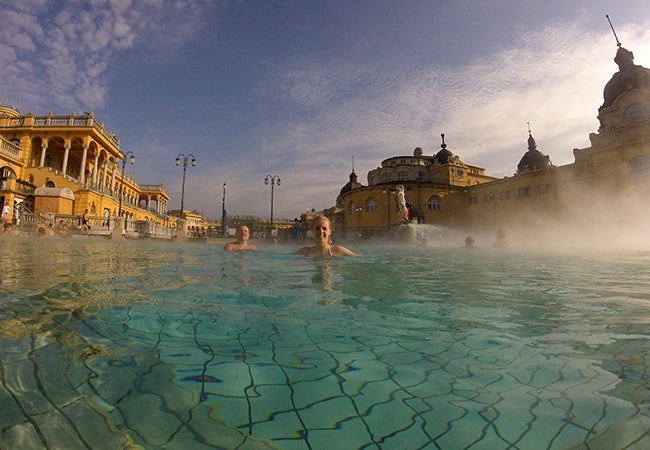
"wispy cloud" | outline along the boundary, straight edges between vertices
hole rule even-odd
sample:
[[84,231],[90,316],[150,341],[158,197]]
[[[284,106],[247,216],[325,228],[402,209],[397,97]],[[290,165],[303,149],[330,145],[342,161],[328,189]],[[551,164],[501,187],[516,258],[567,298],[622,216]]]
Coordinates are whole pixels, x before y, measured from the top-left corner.
[[3,68],[3,85],[11,88],[0,93],[0,99],[20,107],[28,107],[36,110],[54,107],[81,110],[90,110],[104,106],[108,93],[107,69],[115,56],[139,43],[156,54],[173,53],[203,28],[205,24],[204,12],[214,6],[209,0],[145,0],[141,1],[121,0],[109,0],[90,2],[84,0],[15,2],[10,0],[1,0],[0,7],[3,11],[3,25],[0,29],[0,64]]
[[[365,181],[366,172],[378,166],[383,159],[397,155],[410,155],[416,146],[422,147],[427,155],[439,151],[440,134],[444,132],[450,149],[468,164],[482,166],[493,176],[510,176],[526,150],[528,121],[542,153],[549,154],[556,165],[572,162],[572,148],[589,146],[588,134],[598,129],[597,111],[602,102],[602,89],[612,74],[618,70],[612,60],[616,50],[613,39],[605,32],[589,32],[579,23],[556,23],[538,31],[522,34],[512,47],[488,55],[459,67],[425,66],[396,69],[360,67],[348,62],[331,63],[299,61],[271,83],[281,85],[280,94],[290,110],[304,112],[277,130],[273,138],[267,135],[263,150],[269,161],[275,161],[300,188],[287,203],[292,204],[307,194],[312,198],[327,198],[332,205],[340,187],[347,181],[352,156],[356,157],[356,170],[361,181]],[[649,22],[636,26],[622,26],[619,33],[635,52],[637,63],[650,67]],[[333,161],[339,171],[333,171]]]
[[[231,213],[262,214],[269,209],[263,178],[268,173],[281,175],[284,184],[277,192],[276,217],[292,217],[303,208],[331,206],[350,172],[353,155],[360,181],[385,158],[411,154],[417,145],[430,155],[438,151],[442,132],[450,149],[468,164],[482,166],[493,176],[511,175],[526,149],[528,121],[539,146],[557,165],[572,162],[572,148],[588,146],[588,134],[598,129],[596,117],[605,83],[617,69],[612,61],[616,48],[609,30],[589,31],[587,20],[577,19],[519,33],[508,48],[492,50],[481,57],[452,65],[422,60],[409,66],[393,61],[389,53],[379,62],[360,62],[339,57],[292,55],[281,61],[264,60],[264,69],[250,77],[256,88],[242,84],[242,100],[263,111],[260,119],[242,124],[247,150],[217,157],[197,154],[200,166],[193,170],[187,184],[203,188],[186,190],[186,204],[207,212],[216,210],[217,201],[205,192],[219,193],[222,181],[228,181]],[[137,51],[146,67],[172,63],[188,45],[200,42],[203,32],[211,32],[220,8],[228,7],[209,0],[16,1],[0,0],[4,22],[0,30],[0,64],[3,68],[0,100],[37,113],[102,110],[112,95],[109,89],[113,70],[129,70],[119,64],[123,52]],[[219,137],[194,122],[181,130],[162,129],[155,118],[137,128],[148,155],[169,155],[170,168],[148,168],[147,176],[162,177],[145,181],[164,182],[172,195],[180,191],[172,158],[186,143],[173,141],[174,136],[203,136],[206,147],[212,148]],[[616,29],[623,44],[635,53],[637,63],[650,67],[650,20],[634,25],[619,24]],[[212,100],[205,96],[188,99],[190,109]],[[212,86],[191,86],[195,91],[208,92]],[[125,111],[110,111],[108,115],[129,114]],[[125,130],[115,130],[120,137]]]

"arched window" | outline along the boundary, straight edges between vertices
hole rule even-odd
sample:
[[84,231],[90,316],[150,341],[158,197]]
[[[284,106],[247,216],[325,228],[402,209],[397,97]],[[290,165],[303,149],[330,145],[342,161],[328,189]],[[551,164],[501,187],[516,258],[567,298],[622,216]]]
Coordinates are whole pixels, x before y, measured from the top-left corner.
[[16,178],[16,174],[14,170],[7,166],[5,166],[0,169],[0,177],[4,179]]
[[428,200],[427,202],[429,211],[439,211],[441,208],[441,199],[440,197],[436,195],[432,195]]
[[373,197],[371,197],[366,200],[365,208],[366,212],[376,212],[378,208],[378,204],[377,200]]
[[650,116],[648,109],[645,105],[634,103],[626,108],[623,114],[623,122],[630,122],[643,120],[647,120]]
[[15,179],[16,175],[12,168],[8,167],[9,166],[5,166],[0,169],[0,189],[6,189],[7,185],[6,181],[11,178]]
[[637,182],[646,181],[650,180],[650,157],[642,155],[638,155],[631,159],[628,165],[628,174],[630,182]]
[[349,203],[348,210],[348,214],[353,215],[355,211],[355,206],[353,201],[350,201]]

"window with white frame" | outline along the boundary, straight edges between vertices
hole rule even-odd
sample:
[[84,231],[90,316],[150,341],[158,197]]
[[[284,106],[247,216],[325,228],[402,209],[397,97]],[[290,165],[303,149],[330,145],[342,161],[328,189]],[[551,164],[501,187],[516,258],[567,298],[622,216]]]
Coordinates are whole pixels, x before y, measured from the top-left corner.
[[439,211],[441,208],[441,199],[438,195],[433,195],[428,199],[427,203],[429,212],[430,211]]
[[376,212],[378,208],[378,204],[377,200],[373,197],[371,197],[366,200],[365,209],[366,212]]

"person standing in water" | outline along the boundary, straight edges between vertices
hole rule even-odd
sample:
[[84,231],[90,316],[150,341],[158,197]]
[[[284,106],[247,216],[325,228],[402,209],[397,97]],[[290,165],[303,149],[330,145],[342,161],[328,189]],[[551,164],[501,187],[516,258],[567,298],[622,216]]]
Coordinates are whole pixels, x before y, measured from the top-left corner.
[[315,245],[311,247],[307,246],[300,248],[294,254],[338,257],[336,256],[358,256],[358,255],[344,246],[332,244],[330,238],[332,232],[330,220],[325,216],[322,215],[315,218],[312,223],[311,228],[314,237]]
[[237,228],[236,235],[236,241],[228,243],[224,246],[224,250],[233,251],[256,251],[258,250],[256,246],[250,243],[249,244],[250,232],[249,227],[245,225],[241,225]]
[[506,235],[504,231],[502,230],[498,230],[495,242],[493,244],[493,248],[504,250],[509,249],[510,245],[506,239]]

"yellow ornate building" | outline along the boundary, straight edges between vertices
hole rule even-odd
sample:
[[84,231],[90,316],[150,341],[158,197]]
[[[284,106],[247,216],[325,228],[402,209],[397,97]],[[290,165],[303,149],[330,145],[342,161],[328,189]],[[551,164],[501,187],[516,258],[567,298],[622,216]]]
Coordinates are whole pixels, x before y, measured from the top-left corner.
[[[16,207],[26,212],[43,213],[52,213],[60,215],[82,215],[87,208],[91,216],[103,217],[108,214],[115,217],[119,215],[137,221],[150,221],[164,226],[168,225],[167,204],[170,198],[162,184],[141,184],[122,170],[130,165],[133,153],[120,151],[120,143],[116,135],[110,132],[91,114],[60,116],[56,115],[36,116],[31,113],[22,115],[14,108],[0,104],[0,199],[11,206],[12,214],[16,218]],[[69,199],[69,191],[74,195]]]
[[388,231],[402,222],[398,214],[398,190],[403,187],[412,222],[431,224],[441,224],[453,227],[463,227],[466,220],[465,206],[449,200],[454,198],[454,194],[464,193],[468,186],[484,183],[495,179],[484,174],[484,169],[466,164],[448,149],[443,136],[441,148],[434,156],[426,156],[420,147],[416,148],[412,156],[395,156],[382,161],[381,166],[368,172],[368,185],[364,186],[357,181],[357,174],[353,171],[350,175],[350,180],[341,190],[336,202],[337,212],[334,216],[334,227],[338,230],[352,231],[364,236]]
[[484,169],[466,164],[448,150],[443,138],[441,151],[432,156],[423,156],[421,148],[416,148],[413,156],[397,156],[384,160],[379,168],[369,171],[367,185],[360,184],[354,171],[338,196],[335,210],[331,212],[335,227],[349,235],[370,235],[388,231],[399,223],[396,193],[400,185],[404,187],[406,198],[412,208],[411,222],[440,225],[470,232],[493,232],[499,229],[507,229],[522,237],[536,231],[569,225],[579,232],[581,226],[619,227],[646,226],[650,217],[647,213],[647,199],[650,192],[650,70],[634,64],[632,53],[619,45],[615,60],[619,68],[604,88],[604,101],[598,112],[599,128],[597,133],[590,133],[590,147],[573,150],[574,163],[555,167],[548,157],[537,150],[535,139],[529,134],[528,147],[512,177],[497,179],[484,175]]

